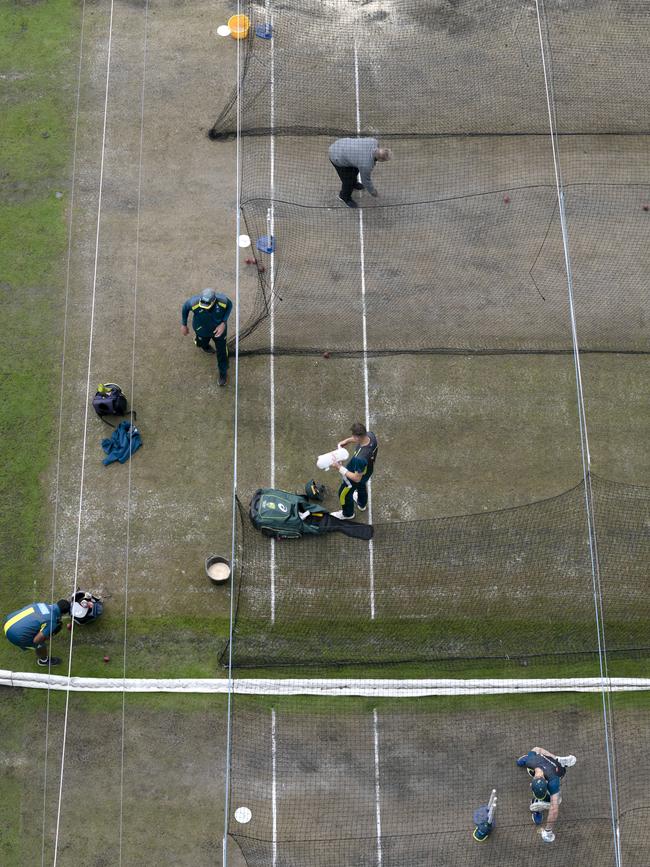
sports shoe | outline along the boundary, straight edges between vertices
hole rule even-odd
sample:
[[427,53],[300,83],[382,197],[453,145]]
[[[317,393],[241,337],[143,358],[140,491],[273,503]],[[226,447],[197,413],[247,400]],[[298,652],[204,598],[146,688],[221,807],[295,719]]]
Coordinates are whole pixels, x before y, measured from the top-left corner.
[[358,182],[355,182],[353,189],[357,191],[363,191],[365,188],[363,184]]
[[566,768],[572,767],[576,764],[577,758],[573,755],[569,755],[564,757],[557,757],[557,760],[560,765]]
[[332,517],[333,517],[339,520],[352,520],[354,517],[354,515],[350,516],[346,516],[344,515],[342,510],[338,510],[340,511],[330,513]]
[[46,667],[59,665],[61,663],[61,659],[56,657],[49,657],[41,660],[40,657],[37,661],[38,665],[42,667]]
[[218,384],[221,388],[227,384],[227,374],[220,374],[218,380]]
[[206,346],[200,348],[206,353],[211,354],[215,354],[216,350],[211,346],[210,345]]
[[344,199],[340,193],[339,197],[344,204],[348,207],[354,209],[358,207],[357,203],[351,199]]
[[361,506],[358,502],[358,491],[354,490],[356,491],[353,491],[353,499],[355,503],[356,503],[359,510],[359,511],[364,512],[367,510],[367,502],[365,506]]

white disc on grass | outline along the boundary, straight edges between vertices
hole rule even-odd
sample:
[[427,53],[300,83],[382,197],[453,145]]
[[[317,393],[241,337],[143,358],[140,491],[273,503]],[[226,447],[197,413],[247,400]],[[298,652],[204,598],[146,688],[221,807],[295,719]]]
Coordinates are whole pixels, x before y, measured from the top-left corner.
[[250,246],[251,242],[250,237],[245,234],[241,234],[238,239],[239,247],[244,248]]
[[232,33],[230,27],[226,24],[221,24],[217,29],[217,34],[222,37],[228,36]]
[[244,824],[248,823],[252,819],[252,814],[250,809],[246,807],[238,807],[235,811],[235,818],[239,823]]

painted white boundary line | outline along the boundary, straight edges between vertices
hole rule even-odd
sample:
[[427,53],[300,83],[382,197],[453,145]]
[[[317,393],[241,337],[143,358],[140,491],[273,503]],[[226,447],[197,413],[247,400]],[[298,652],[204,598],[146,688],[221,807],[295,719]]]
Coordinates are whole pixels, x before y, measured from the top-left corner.
[[[365,427],[370,430],[369,381],[367,346],[367,315],[364,226],[363,219],[363,208],[358,208],[361,282],[362,320],[363,364]],[[356,127],[357,135],[361,134],[360,90],[358,48],[356,38],[354,44]],[[369,576],[370,610],[371,620],[375,619],[376,614],[375,597],[374,562],[374,550],[373,541],[369,540],[368,546],[369,560]],[[372,488],[371,481],[368,485],[368,523],[372,525]]]
[[271,728],[272,784],[272,867],[276,867],[278,850],[277,841],[277,749],[276,726],[276,712],[274,707],[271,712]]
[[[399,698],[434,696],[547,693],[566,692],[619,692],[650,691],[650,678],[617,677],[604,680],[598,677],[586,678],[540,679],[414,679],[408,680],[356,679],[270,679],[252,678],[236,679],[231,686],[231,692],[242,695],[284,695],[347,696]],[[196,694],[227,694],[229,690],[229,679],[160,679],[71,677],[35,672],[15,672],[0,669],[0,686],[79,692],[120,692],[151,693],[158,692]]]
[[378,713],[376,707],[373,711],[373,729],[374,751],[375,802],[375,812],[377,843],[377,867],[381,867],[383,861],[382,838],[381,805],[380,768],[379,734],[378,725]]

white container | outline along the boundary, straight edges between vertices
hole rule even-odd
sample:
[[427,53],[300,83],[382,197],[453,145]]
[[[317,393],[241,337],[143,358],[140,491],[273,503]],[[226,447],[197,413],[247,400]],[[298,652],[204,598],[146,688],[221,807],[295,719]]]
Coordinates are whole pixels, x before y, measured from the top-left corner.
[[349,453],[346,449],[341,447],[327,453],[320,455],[317,460],[317,467],[322,470],[328,471],[335,461],[342,463],[346,462],[349,458]]

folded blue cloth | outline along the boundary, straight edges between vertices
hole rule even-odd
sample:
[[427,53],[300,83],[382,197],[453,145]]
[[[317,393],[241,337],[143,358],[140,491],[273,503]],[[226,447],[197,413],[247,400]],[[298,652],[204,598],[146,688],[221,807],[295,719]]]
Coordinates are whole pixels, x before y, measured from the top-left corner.
[[130,456],[142,445],[142,439],[139,431],[134,425],[131,432],[131,422],[125,420],[120,423],[114,431],[111,437],[103,439],[101,445],[107,457],[103,459],[103,464],[108,465],[118,460],[122,464],[129,460]]

